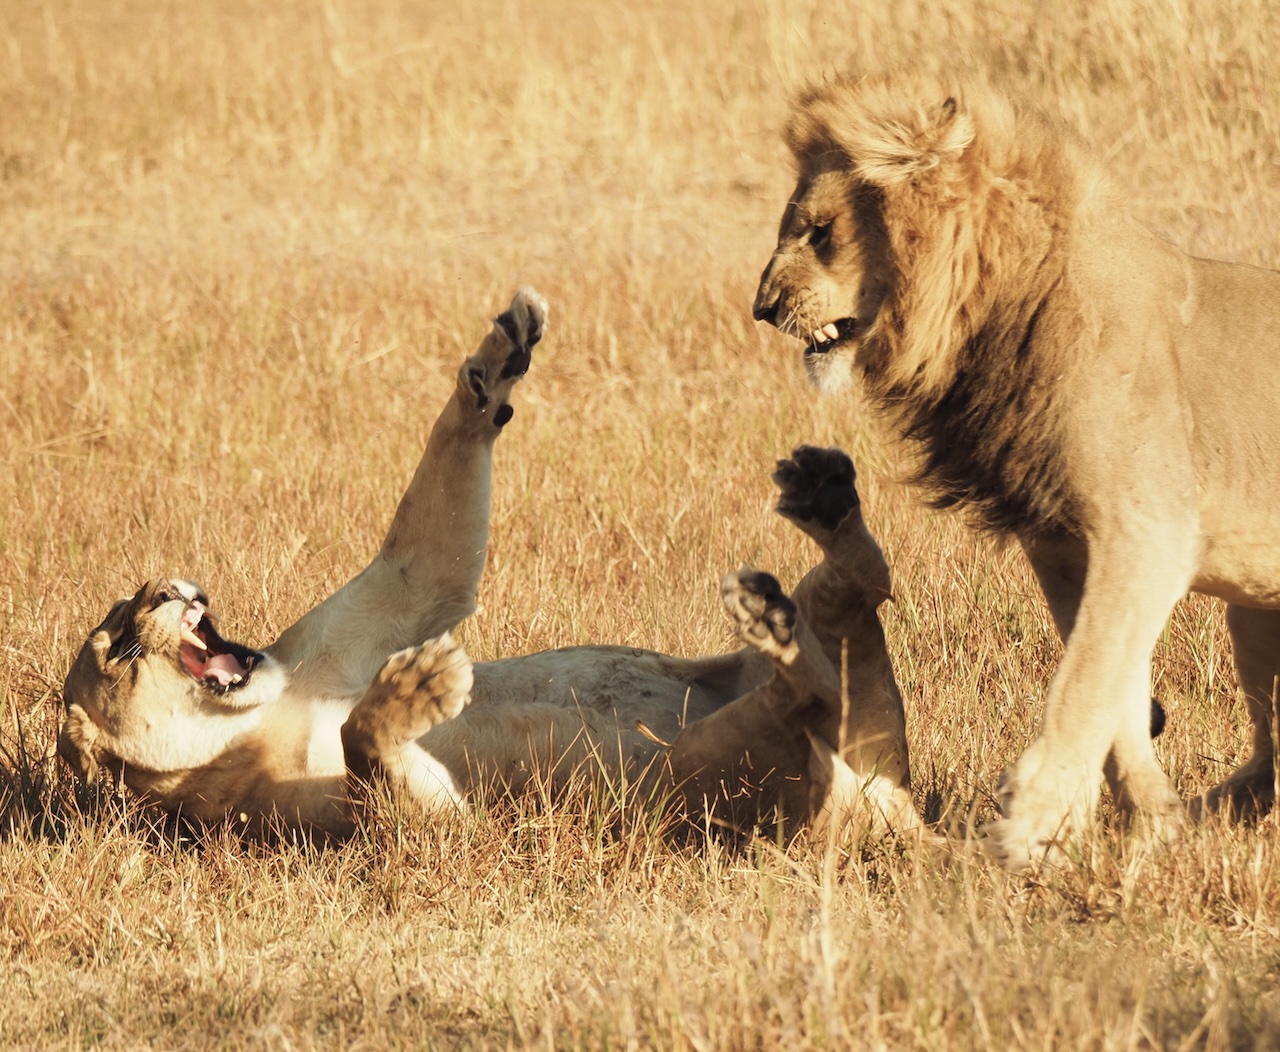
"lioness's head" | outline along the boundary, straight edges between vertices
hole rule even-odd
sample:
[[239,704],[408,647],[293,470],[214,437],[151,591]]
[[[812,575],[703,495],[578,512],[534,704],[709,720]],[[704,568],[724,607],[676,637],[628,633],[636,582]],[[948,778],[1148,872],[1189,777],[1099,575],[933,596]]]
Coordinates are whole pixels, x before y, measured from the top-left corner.
[[280,695],[285,679],[282,667],[265,653],[223,639],[215,629],[208,607],[208,599],[198,586],[186,581],[159,579],[146,583],[133,597],[116,602],[102,623],[90,633],[64,683],[65,716],[58,743],[59,752],[81,778],[92,783],[103,765],[128,779],[128,770],[161,773],[190,769],[207,762],[256,719],[256,708]]
[[857,368],[896,384],[932,367],[930,352],[950,346],[957,313],[967,310],[981,287],[980,258],[973,242],[990,189],[971,155],[988,147],[975,141],[978,117],[985,127],[1012,117],[988,99],[989,89],[922,76],[840,77],[809,89],[796,100],[785,134],[797,171],[797,184],[783,215],[775,251],[763,273],[753,308],[754,316],[803,341],[809,375],[822,386],[840,385]]

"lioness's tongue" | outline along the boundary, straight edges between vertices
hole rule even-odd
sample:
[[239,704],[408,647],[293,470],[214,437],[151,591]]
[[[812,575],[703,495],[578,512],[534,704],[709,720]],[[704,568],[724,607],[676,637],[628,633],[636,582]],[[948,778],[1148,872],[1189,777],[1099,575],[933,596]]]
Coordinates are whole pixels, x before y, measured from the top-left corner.
[[241,664],[230,654],[220,654],[209,657],[202,669],[202,678],[214,681],[220,685],[226,686],[242,678],[245,670]]

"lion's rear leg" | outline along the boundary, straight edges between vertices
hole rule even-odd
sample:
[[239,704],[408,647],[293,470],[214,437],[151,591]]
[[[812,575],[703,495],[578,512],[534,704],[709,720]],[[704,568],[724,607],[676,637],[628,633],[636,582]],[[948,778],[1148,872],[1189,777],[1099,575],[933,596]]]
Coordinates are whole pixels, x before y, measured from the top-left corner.
[[1231,776],[1192,803],[1192,814],[1225,810],[1231,817],[1245,819],[1264,814],[1274,806],[1276,789],[1276,702],[1280,672],[1280,611],[1248,608],[1232,604],[1226,609],[1238,679],[1253,723],[1252,754]]
[[438,724],[456,717],[470,701],[472,665],[463,649],[448,634],[392,655],[383,665],[340,730],[347,772],[354,790],[377,779],[385,779],[395,790],[403,792],[429,810],[462,803],[464,798],[452,775],[417,743],[420,738]]

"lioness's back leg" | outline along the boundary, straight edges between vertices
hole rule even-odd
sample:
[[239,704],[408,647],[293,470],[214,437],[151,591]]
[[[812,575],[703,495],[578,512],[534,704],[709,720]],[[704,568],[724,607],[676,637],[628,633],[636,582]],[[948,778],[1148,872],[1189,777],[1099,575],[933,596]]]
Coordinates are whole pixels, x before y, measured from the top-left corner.
[[801,446],[778,464],[773,478],[779,489],[778,511],[819,543],[825,557],[799,584],[793,593],[804,618],[842,682],[832,717],[814,731],[862,779],[880,778],[903,790],[894,811],[909,811],[909,758],[903,706],[877,611],[880,604],[891,596],[891,577],[884,555],[867,528],[855,486],[856,475],[851,459],[840,450]]
[[462,803],[465,797],[446,768],[423,750],[416,741],[438,724],[456,717],[470,700],[473,668],[464,650],[447,634],[393,655],[385,662],[341,728],[344,758],[353,793],[374,779],[383,779],[429,810]]
[[1252,752],[1246,761],[1229,777],[1193,804],[1193,812],[1226,808],[1232,817],[1243,818],[1266,813],[1275,803],[1275,748],[1277,677],[1280,673],[1280,611],[1250,608],[1228,604],[1227,621],[1232,640],[1233,652],[1240,688],[1244,695],[1253,726]]

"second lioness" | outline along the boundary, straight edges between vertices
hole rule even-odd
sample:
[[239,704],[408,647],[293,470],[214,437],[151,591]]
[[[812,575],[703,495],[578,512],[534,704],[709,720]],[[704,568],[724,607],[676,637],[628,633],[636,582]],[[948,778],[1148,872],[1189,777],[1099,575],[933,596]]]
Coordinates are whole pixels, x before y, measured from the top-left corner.
[[769,575],[745,570],[725,576],[720,592],[748,647],[728,655],[688,660],[625,647],[579,647],[473,665],[449,633],[472,610],[486,554],[491,457],[494,441],[513,413],[508,399],[545,327],[545,302],[527,289],[517,295],[460,374],[379,554],[365,570],[262,650],[226,641],[213,626],[205,593],[187,581],[156,579],[116,605],[89,637],[66,679],[60,753],[88,780],[104,767],[141,795],[199,822],[237,821],[253,834],[275,823],[340,836],[350,832],[360,787],[381,778],[429,811],[452,810],[481,793],[518,791],[535,775],[559,784],[585,769],[641,782],[644,792],[682,794],[692,810],[739,826],[771,820],[779,809],[795,822],[853,816],[874,827],[916,825],[909,793],[903,713],[876,610],[889,593],[889,568],[861,518],[851,462],[837,450],[800,449],[778,466],[779,510],[819,543],[825,556],[788,598]]

